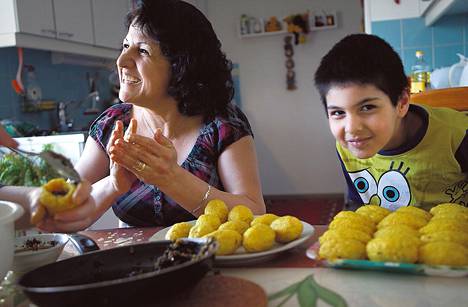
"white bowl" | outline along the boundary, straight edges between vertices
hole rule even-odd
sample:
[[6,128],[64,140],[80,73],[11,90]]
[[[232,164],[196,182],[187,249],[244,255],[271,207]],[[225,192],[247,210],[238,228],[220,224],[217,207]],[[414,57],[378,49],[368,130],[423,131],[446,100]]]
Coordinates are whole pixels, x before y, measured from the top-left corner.
[[[56,261],[69,239],[68,235],[57,233],[51,233],[47,234],[35,234],[16,238],[15,243],[15,252],[13,264],[13,271],[18,274],[21,275],[36,268]],[[36,239],[38,242],[39,249],[34,249],[28,248],[26,242]],[[50,242],[56,242],[53,246]]]
[[8,271],[10,270],[12,265],[14,253],[14,222],[22,215],[24,211],[22,207],[17,204],[10,202],[4,201],[0,201],[0,269],[0,282]]

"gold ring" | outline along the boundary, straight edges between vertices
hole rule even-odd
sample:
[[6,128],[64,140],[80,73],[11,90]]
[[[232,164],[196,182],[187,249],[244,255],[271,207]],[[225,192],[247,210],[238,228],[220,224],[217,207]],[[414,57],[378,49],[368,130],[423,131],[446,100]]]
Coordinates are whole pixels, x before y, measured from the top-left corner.
[[146,164],[143,162],[139,160],[136,163],[135,167],[134,165],[134,170],[138,172],[142,172],[146,167]]

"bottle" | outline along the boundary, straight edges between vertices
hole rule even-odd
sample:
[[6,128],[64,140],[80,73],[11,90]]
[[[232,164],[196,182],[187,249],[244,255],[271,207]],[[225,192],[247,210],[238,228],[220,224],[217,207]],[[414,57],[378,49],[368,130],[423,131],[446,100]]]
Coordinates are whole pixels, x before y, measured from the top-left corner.
[[424,57],[424,52],[419,50],[416,53],[416,60],[415,64],[411,68],[411,93],[417,93],[422,92],[429,88],[430,80],[430,65],[425,62]]

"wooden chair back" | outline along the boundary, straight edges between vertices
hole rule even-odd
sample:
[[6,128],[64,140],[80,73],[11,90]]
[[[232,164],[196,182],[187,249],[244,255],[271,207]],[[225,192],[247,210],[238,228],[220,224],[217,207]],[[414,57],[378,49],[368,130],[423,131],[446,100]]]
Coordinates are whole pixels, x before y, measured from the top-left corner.
[[419,93],[410,95],[410,101],[414,103],[423,104],[436,107],[446,107],[455,109],[459,111],[468,111],[468,87],[452,87],[454,88],[449,88],[429,90]]

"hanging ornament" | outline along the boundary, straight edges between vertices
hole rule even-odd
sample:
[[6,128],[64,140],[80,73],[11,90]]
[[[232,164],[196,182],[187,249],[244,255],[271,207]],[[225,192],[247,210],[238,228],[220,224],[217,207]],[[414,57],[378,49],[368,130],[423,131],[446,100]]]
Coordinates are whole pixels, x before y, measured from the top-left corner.
[[309,32],[309,12],[301,14],[297,14],[291,15],[283,19],[288,24],[288,32],[293,34],[295,39],[294,41],[296,45],[306,43],[306,36]]
[[294,51],[292,43],[292,36],[289,35],[284,38],[285,45],[284,43],[284,48],[286,59],[285,65],[287,70],[286,77],[287,90],[293,90],[297,89],[295,78],[295,73],[293,69],[295,65],[293,59]]

